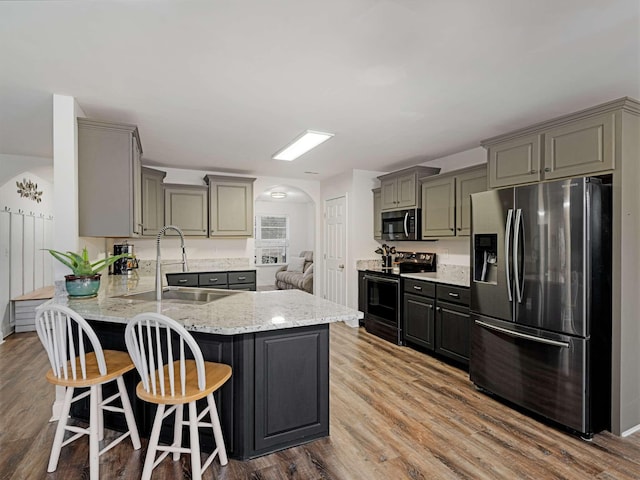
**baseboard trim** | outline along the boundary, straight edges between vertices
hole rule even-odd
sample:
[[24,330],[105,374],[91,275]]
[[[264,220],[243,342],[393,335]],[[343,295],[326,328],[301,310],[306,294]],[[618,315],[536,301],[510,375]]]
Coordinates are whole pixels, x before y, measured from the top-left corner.
[[626,437],[631,435],[639,431],[640,431],[640,424],[637,425],[629,429],[624,431],[621,433],[621,437]]

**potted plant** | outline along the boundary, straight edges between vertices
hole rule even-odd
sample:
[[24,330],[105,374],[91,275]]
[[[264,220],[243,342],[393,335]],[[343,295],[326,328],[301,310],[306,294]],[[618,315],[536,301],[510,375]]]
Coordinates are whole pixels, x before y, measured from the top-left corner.
[[69,275],[65,275],[67,294],[72,297],[82,297],[86,298],[95,297],[100,286],[100,282],[101,274],[98,273],[118,260],[122,258],[130,257],[130,253],[125,253],[98,260],[92,263],[89,259],[87,248],[85,247],[80,254],[68,251],[65,253],[51,249],[47,249],[53,257],[71,269],[73,273]]

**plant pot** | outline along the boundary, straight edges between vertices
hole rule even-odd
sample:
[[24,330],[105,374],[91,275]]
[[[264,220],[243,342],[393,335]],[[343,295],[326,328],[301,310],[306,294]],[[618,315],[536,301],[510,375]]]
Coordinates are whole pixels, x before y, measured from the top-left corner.
[[91,298],[96,296],[100,286],[100,282],[101,274],[82,276],[71,275],[65,275],[66,284],[65,282],[67,292],[69,297],[82,298]]

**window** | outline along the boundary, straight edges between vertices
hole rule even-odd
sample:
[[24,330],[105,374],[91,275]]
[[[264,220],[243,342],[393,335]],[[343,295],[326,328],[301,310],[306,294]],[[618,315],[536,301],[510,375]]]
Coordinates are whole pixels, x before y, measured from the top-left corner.
[[287,263],[289,240],[289,220],[287,215],[256,215],[255,220],[255,265],[283,264]]

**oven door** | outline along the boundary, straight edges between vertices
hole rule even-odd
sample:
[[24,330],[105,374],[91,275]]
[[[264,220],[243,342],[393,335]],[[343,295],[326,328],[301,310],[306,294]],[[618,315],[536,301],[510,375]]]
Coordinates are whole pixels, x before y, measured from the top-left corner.
[[366,304],[365,327],[369,332],[393,342],[397,344],[401,344],[402,338],[400,327],[400,280],[396,277],[386,277],[369,274],[365,274],[366,294]]

